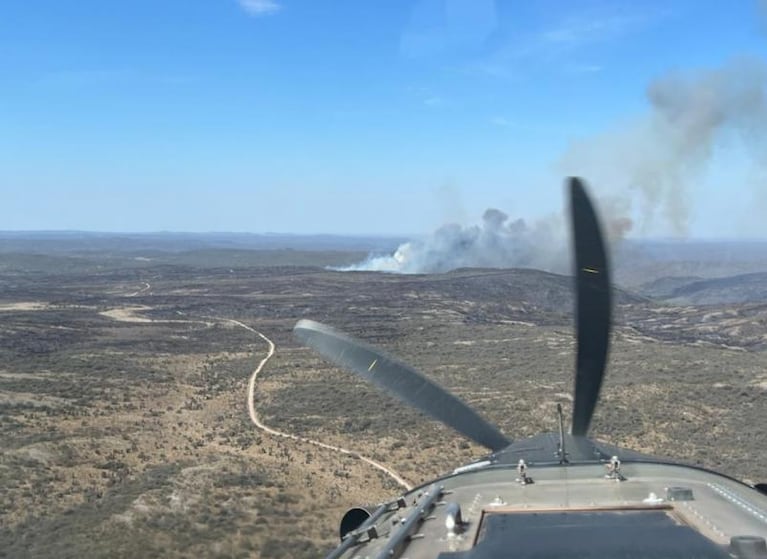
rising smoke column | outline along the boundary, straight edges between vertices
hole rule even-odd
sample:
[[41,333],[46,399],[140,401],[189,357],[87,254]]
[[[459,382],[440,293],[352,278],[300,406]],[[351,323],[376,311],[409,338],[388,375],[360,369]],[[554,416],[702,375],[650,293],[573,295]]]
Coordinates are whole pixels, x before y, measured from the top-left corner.
[[[759,170],[764,172],[767,164],[765,141],[767,134],[767,67],[761,60],[744,58],[731,61],[718,68],[686,72],[671,72],[652,81],[647,88],[648,112],[629,122],[595,136],[574,142],[560,160],[563,175],[583,176],[594,189],[608,240],[613,245],[633,229],[638,218],[641,233],[672,232],[680,236],[686,233],[690,215],[690,190],[703,175],[715,150],[723,144],[733,144],[750,152]],[[347,269],[384,271],[404,273],[435,273],[463,267],[529,267],[564,273],[569,271],[569,254],[563,217],[554,215],[530,225],[521,219],[510,222],[502,211],[491,209],[486,211],[481,224],[476,226],[445,225],[428,237],[402,244],[393,255],[373,257]]]
[[759,59],[738,59],[714,69],[685,72],[673,72],[653,80],[648,86],[646,94],[650,107],[649,112],[638,119],[592,138],[575,142],[564,156],[562,162],[563,172],[570,174],[580,174],[592,181],[600,193],[613,198],[614,203],[639,218],[642,232],[651,233],[659,229],[682,235],[686,234],[691,210],[690,195],[695,183],[705,175],[707,164],[718,147],[729,145],[752,152],[759,167],[767,163],[764,151],[767,120],[767,66]]

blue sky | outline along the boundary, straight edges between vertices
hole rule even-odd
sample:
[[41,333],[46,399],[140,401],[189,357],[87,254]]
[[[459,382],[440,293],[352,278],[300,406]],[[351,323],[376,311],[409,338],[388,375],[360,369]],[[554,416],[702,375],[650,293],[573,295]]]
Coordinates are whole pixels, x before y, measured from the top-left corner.
[[[605,136],[648,114],[647,87],[658,76],[717,68],[738,57],[765,60],[767,37],[758,2],[638,1],[347,0],[12,0],[4,3],[0,31],[0,230],[65,229],[113,231],[220,231],[402,234],[427,232],[447,221],[472,222],[489,206],[530,219],[560,210],[564,172],[583,172],[567,156],[574,144]],[[767,236],[755,207],[767,200],[759,185],[763,175],[754,147],[726,141],[697,171],[684,193],[689,215],[682,234]],[[648,233],[672,233],[660,216]],[[596,184],[597,191],[609,193],[611,186]],[[637,193],[628,189],[618,194],[630,198]],[[724,203],[729,217],[720,219]]]

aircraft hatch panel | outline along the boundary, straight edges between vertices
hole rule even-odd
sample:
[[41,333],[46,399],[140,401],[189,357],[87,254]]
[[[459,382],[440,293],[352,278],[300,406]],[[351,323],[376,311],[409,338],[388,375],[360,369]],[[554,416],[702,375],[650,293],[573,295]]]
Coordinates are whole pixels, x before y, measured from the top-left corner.
[[682,559],[693,557],[701,559],[728,559],[730,555],[693,529],[674,518],[671,510],[648,510],[501,512],[492,512],[484,515],[476,546],[466,551],[441,553],[437,559],[483,559],[513,557],[517,559],[527,559],[547,557],[566,557],[570,559],[599,559],[610,557],[633,559],[657,558]]

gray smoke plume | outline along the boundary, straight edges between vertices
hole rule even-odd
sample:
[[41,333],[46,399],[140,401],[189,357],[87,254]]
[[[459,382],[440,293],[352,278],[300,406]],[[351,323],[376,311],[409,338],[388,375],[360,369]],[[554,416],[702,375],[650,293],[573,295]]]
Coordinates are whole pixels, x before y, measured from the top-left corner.
[[[717,148],[734,146],[751,151],[757,166],[764,172],[766,162],[765,139],[767,132],[767,68],[761,60],[739,59],[716,69],[684,73],[674,72],[654,80],[647,88],[649,111],[638,119],[597,136],[573,143],[561,160],[563,175],[584,176],[594,190],[609,241],[613,244],[638,227],[640,233],[686,234],[690,216],[689,190],[705,173],[707,164]],[[414,273],[442,272],[462,267],[532,267],[557,272],[569,271],[569,254],[563,218],[558,215],[529,225],[522,219],[509,222],[504,212],[492,209],[486,212],[480,226],[446,225],[427,238],[402,244],[393,255],[373,257],[348,269]]]
[[638,120],[590,139],[575,142],[564,156],[562,162],[563,171],[568,174],[579,174],[588,178],[603,195],[614,198],[616,204],[626,208],[627,216],[637,218],[642,233],[670,232],[677,235],[685,235],[689,224],[691,206],[690,195],[693,184],[705,177],[707,165],[717,149],[734,147],[754,152],[758,166],[767,163],[764,152],[767,120],[767,68],[760,59],[738,59],[716,69],[686,73],[674,72],[654,80],[646,89],[651,111]]

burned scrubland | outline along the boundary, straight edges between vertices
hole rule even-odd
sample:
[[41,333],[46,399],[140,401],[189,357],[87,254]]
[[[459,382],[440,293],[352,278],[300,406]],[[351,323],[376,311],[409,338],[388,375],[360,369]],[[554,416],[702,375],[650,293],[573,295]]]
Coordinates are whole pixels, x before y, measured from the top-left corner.
[[[299,317],[325,321],[404,359],[459,395],[514,439],[556,428],[556,403],[570,406],[574,357],[571,278],[532,270],[465,269],[437,275],[398,275],[363,272],[332,272],[316,265],[348,262],[333,252],[304,261],[304,254],[252,255],[245,260],[204,252],[117,261],[104,255],[55,255],[50,261],[34,255],[5,254],[0,269],[0,441],[0,557],[99,557],[126,556],[317,557],[334,544],[340,515],[350,506],[384,499],[400,490],[393,481],[355,457],[262,433],[249,421],[246,398],[247,380],[268,349],[264,340],[226,319],[237,319],[275,342],[277,351],[258,377],[255,406],[264,423],[279,430],[342,446],[379,460],[416,485],[481,455],[483,450],[325,362],[293,340],[290,330]],[[717,469],[741,479],[767,481],[767,352],[767,304],[763,301],[736,302],[678,297],[680,293],[702,293],[698,278],[667,280],[668,288],[631,292],[616,288],[615,331],[608,374],[593,425],[594,436],[603,440]]]

